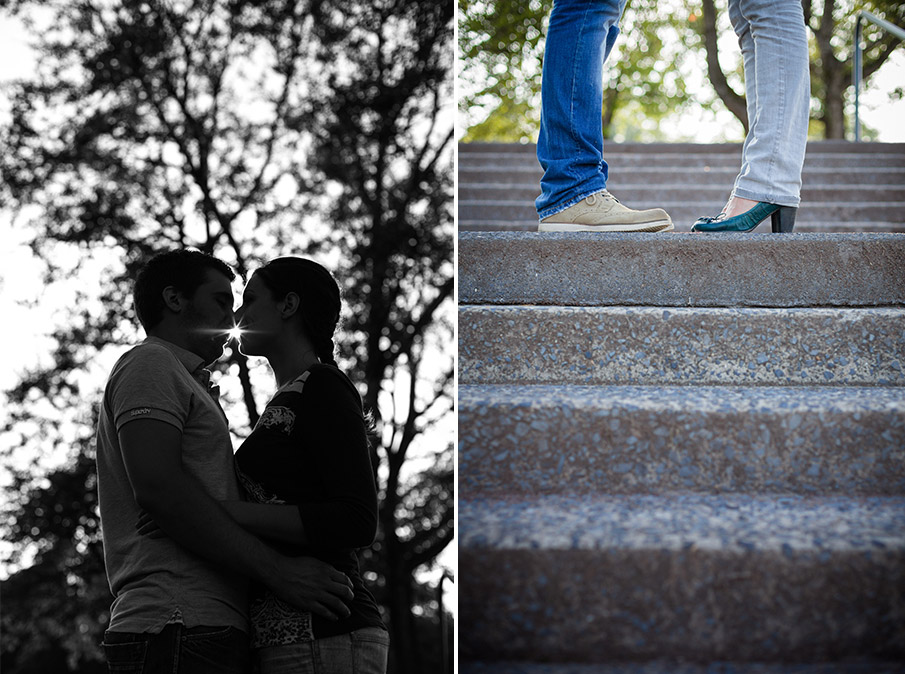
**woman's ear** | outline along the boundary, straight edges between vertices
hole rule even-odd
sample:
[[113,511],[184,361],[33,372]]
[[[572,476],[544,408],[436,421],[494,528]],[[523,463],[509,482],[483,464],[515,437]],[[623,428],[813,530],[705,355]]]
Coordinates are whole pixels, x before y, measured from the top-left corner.
[[300,300],[298,294],[291,292],[285,295],[285,297],[281,303],[281,317],[285,319],[291,317],[299,310]]

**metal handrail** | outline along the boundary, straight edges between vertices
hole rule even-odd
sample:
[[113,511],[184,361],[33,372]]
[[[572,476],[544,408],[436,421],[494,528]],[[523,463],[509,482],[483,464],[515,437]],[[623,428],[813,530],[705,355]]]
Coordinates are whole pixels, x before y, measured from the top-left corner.
[[855,30],[853,74],[853,82],[855,94],[855,113],[854,117],[855,135],[855,141],[860,143],[861,135],[859,109],[859,98],[862,75],[862,51],[861,47],[862,37],[862,19],[865,19],[884,29],[905,41],[905,30],[865,10],[860,10],[857,16]]

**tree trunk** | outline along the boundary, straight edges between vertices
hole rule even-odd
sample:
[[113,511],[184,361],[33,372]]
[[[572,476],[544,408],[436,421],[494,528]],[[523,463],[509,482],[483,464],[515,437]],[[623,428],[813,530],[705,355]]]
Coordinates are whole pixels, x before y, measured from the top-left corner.
[[847,83],[844,72],[834,69],[830,72],[825,72],[825,95],[823,103],[823,113],[821,118],[824,124],[826,139],[844,139],[845,135],[844,100],[844,93],[847,87]]
[[413,614],[412,577],[406,565],[404,544],[397,538],[395,514],[398,499],[397,494],[398,484],[392,484],[392,490],[388,487],[381,512],[381,516],[384,533],[385,559],[385,567],[390,624],[391,648],[394,656],[396,674],[421,674],[421,661],[418,649]]
[[259,419],[259,414],[257,411],[253,390],[250,381],[249,369],[247,363],[247,358],[238,351],[237,345],[233,345],[233,350],[232,361],[238,364],[239,368],[239,378],[241,383],[243,394],[243,400],[248,414],[249,424],[249,428],[254,429]]
[[716,11],[713,0],[702,0],[703,14],[703,34],[706,50],[707,58],[708,76],[714,89],[729,111],[733,113],[742,123],[746,136],[749,128],[746,101],[745,97],[738,94],[731,88],[719,64],[718,38],[716,23]]
[[821,120],[824,124],[826,139],[843,139],[845,127],[844,120],[844,93],[847,86],[845,64],[838,60],[833,52],[832,40],[835,24],[833,16],[835,0],[825,0],[819,26],[813,30],[820,55],[820,76],[824,83]]
[[611,137],[611,127],[614,115],[617,107],[619,92],[615,84],[606,89],[604,94],[602,124],[602,132],[603,138],[607,138]]

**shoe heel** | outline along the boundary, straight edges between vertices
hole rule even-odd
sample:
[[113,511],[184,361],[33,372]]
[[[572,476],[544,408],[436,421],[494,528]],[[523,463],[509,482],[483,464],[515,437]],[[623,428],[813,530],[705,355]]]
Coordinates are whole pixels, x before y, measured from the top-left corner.
[[797,207],[780,206],[777,210],[773,212],[771,216],[772,226],[773,233],[792,233],[797,212]]

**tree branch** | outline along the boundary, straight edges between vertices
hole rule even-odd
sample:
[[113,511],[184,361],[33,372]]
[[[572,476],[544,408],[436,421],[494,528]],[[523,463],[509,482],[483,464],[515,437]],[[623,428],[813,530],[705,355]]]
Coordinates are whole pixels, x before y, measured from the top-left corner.
[[894,51],[903,41],[891,34],[886,34],[883,39],[868,44],[864,52],[866,57],[868,51],[873,49],[879,45],[884,49],[880,54],[872,59],[865,58],[863,66],[863,79],[866,81],[884,64]]
[[729,111],[736,116],[743,125],[745,134],[749,131],[749,125],[745,98],[736,93],[731,87],[719,63],[718,37],[716,23],[716,12],[713,0],[702,0],[703,14],[703,34],[707,57],[708,76],[714,89]]

